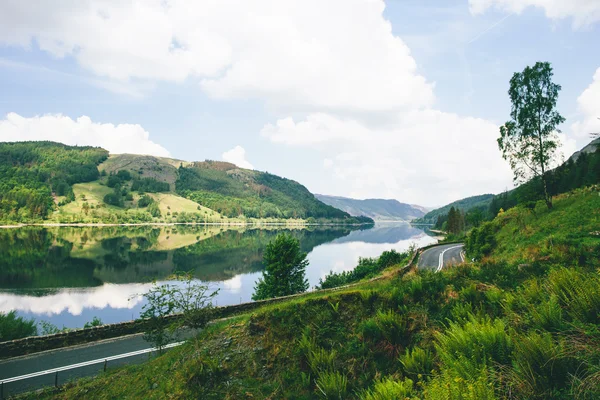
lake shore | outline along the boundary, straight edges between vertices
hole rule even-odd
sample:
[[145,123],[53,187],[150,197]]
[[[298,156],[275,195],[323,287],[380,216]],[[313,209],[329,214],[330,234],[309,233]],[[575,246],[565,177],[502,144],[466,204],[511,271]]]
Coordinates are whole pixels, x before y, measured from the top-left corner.
[[295,222],[216,222],[196,223],[176,222],[168,223],[164,222],[142,223],[28,223],[12,225],[0,225],[0,229],[10,229],[34,226],[43,227],[125,227],[148,226],[229,226],[291,226],[295,227],[316,226],[363,226],[374,225],[365,223],[359,224],[329,223],[317,223]]

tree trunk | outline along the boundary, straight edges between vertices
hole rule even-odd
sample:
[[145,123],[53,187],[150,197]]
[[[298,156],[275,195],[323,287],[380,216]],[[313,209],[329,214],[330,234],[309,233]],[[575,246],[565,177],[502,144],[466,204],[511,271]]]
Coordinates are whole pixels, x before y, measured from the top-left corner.
[[541,173],[541,177],[543,184],[544,195],[544,199],[548,208],[548,209],[552,209],[552,199],[549,195],[547,189],[547,185],[545,173],[544,151],[542,136],[541,126],[539,124],[539,119],[538,121],[538,129],[539,147],[540,145],[539,151],[540,155]]
[[544,192],[544,198],[548,209],[553,209],[552,198],[548,193],[547,188],[547,184],[545,175],[542,175],[542,179]]

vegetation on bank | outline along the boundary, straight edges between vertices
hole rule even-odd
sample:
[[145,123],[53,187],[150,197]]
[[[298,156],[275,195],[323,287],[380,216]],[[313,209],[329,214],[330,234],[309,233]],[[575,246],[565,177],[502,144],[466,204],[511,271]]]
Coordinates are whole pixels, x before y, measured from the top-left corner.
[[400,253],[394,250],[384,251],[379,257],[373,258],[360,258],[358,264],[353,270],[340,272],[338,273],[331,271],[324,278],[319,280],[318,288],[325,289],[343,286],[363,280],[373,278],[379,275],[387,268],[394,266],[406,265],[413,256],[415,249],[411,248],[406,252]]
[[313,292],[286,302],[265,306],[257,311],[212,325],[189,343],[143,365],[119,369],[94,379],[79,381],[42,396],[60,398],[112,398],[135,397],[156,398],[326,398],[390,399],[405,398],[445,399],[488,399],[511,398],[545,399],[596,398],[600,395],[600,334],[599,326],[600,292],[600,238],[597,228],[600,224],[600,198],[597,186],[556,197],[552,211],[541,201],[535,214],[526,206],[519,206],[498,216],[489,235],[494,240],[468,244],[469,256],[487,246],[489,254],[475,263],[456,266],[438,273],[414,271],[403,276],[391,274],[385,278],[329,293]]

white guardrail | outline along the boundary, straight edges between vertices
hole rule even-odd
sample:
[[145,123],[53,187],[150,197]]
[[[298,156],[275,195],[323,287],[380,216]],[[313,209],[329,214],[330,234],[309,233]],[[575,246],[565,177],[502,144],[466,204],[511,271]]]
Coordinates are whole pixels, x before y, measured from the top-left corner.
[[58,386],[58,373],[61,372],[103,363],[104,363],[104,371],[106,371],[108,362],[125,358],[141,355],[175,347],[183,344],[185,341],[165,345],[161,348],[150,348],[103,358],[65,366],[13,377],[0,380],[0,399],[4,399],[4,385],[8,383],[15,382],[52,374],[55,374],[55,386]]

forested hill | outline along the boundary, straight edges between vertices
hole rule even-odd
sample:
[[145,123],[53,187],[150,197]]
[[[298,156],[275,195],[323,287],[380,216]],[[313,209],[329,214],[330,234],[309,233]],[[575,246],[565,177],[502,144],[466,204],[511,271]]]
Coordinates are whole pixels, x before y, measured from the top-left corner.
[[108,153],[105,149],[90,147],[74,147],[52,142],[18,142],[18,143],[0,143],[0,220],[24,220],[38,218],[45,218],[53,208],[54,204],[52,192],[59,196],[73,197],[72,185],[76,183],[93,181],[99,179],[99,172],[97,166],[108,157]]
[[315,194],[316,198],[326,204],[330,205],[346,212],[354,216],[366,216],[378,221],[411,221],[417,218],[423,217],[425,213],[421,207],[399,202],[399,201],[391,199],[370,199],[360,200],[349,198],[334,196]]
[[[270,217],[274,218],[333,219],[355,219],[345,212],[325,204],[319,200],[302,185],[294,181],[264,172],[242,169],[230,163],[210,161],[192,163],[189,167],[180,166],[175,190],[182,196],[212,209],[229,217],[243,215],[253,218],[261,218]],[[362,219],[364,223],[369,219]]]
[[451,208],[453,207],[464,212],[475,208],[480,209],[484,212],[486,212],[494,196],[493,194],[484,194],[465,198],[454,202],[442,207],[429,212],[422,217],[414,221],[418,223],[430,223],[435,224],[439,216],[446,216]]
[[74,223],[195,222],[243,222],[249,219],[287,220],[294,219],[308,222],[373,223],[369,218],[355,217],[319,201],[305,187],[294,181],[263,172],[241,169],[233,164],[213,161],[191,162],[151,156],[126,154],[110,155],[102,148],[70,146],[52,142],[19,142],[15,143],[0,143],[0,223],[53,222]]

